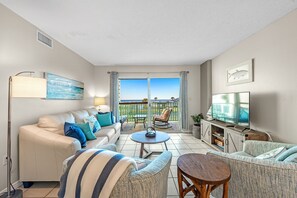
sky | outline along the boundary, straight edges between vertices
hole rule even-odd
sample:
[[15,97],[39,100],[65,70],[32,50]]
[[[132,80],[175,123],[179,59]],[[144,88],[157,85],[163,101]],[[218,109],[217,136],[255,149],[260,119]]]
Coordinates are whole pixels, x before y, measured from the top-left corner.
[[[178,78],[152,78],[150,79],[151,91],[151,99],[154,99],[156,97],[159,99],[169,99],[172,97],[178,98],[179,96],[179,87],[180,79]],[[147,79],[123,79],[119,82],[121,83],[120,98],[122,100],[141,100],[144,98],[148,98],[148,83]]]

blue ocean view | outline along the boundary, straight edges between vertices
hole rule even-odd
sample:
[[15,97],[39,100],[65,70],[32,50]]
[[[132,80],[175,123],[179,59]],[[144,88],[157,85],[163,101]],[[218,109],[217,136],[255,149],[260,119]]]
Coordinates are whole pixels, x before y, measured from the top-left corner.
[[[159,99],[157,100],[151,99],[152,102],[161,102],[159,103],[164,102],[170,102],[177,101],[180,99],[178,98],[177,98],[173,100],[169,99]],[[128,102],[126,103],[131,102],[141,102],[144,100],[133,99],[135,100],[131,99],[133,100],[120,100],[120,102]]]

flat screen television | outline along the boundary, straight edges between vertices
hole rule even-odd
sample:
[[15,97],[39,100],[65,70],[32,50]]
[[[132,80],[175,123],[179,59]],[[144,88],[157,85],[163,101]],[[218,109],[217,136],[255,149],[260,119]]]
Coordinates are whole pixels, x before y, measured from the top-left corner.
[[212,118],[216,120],[222,121],[234,125],[242,126],[246,128],[249,128],[250,124],[250,92],[237,92],[239,93],[234,93],[214,94],[212,97]]

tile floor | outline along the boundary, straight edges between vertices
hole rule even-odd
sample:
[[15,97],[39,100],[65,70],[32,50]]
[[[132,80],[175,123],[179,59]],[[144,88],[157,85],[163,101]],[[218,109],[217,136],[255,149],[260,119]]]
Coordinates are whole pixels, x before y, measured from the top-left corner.
[[[171,139],[167,142],[168,150],[172,152],[173,156],[169,174],[168,177],[168,198],[178,198],[177,168],[176,163],[179,156],[183,154],[190,153],[200,153],[204,154],[211,148],[200,140],[195,138],[191,134],[169,133]],[[39,183],[35,183],[31,188],[27,189],[23,189],[24,197],[37,197],[39,198],[44,197],[51,198],[57,197],[59,186],[58,182],[41,182]],[[123,134],[117,143],[117,147],[118,151],[128,156],[133,157],[138,157],[140,149],[140,144],[134,142],[130,139],[129,134]],[[159,144],[149,145],[151,150],[165,150],[164,144]],[[152,155],[149,159],[153,159],[157,157],[157,155]],[[188,193],[187,197],[193,197],[193,194]]]

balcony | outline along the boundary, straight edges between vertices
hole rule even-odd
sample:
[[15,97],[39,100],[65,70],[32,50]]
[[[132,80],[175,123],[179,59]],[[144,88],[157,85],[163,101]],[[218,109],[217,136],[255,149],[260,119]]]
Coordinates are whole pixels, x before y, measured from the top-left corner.
[[[120,116],[125,115],[127,116],[129,122],[130,121],[134,121],[133,116],[143,114],[148,115],[148,102],[120,102],[119,105],[120,112]],[[151,104],[151,116],[156,115],[160,115],[165,108],[167,107],[172,108],[172,111],[170,116],[169,121],[178,121],[179,103],[179,101],[175,100],[170,100],[166,101],[152,101]]]

